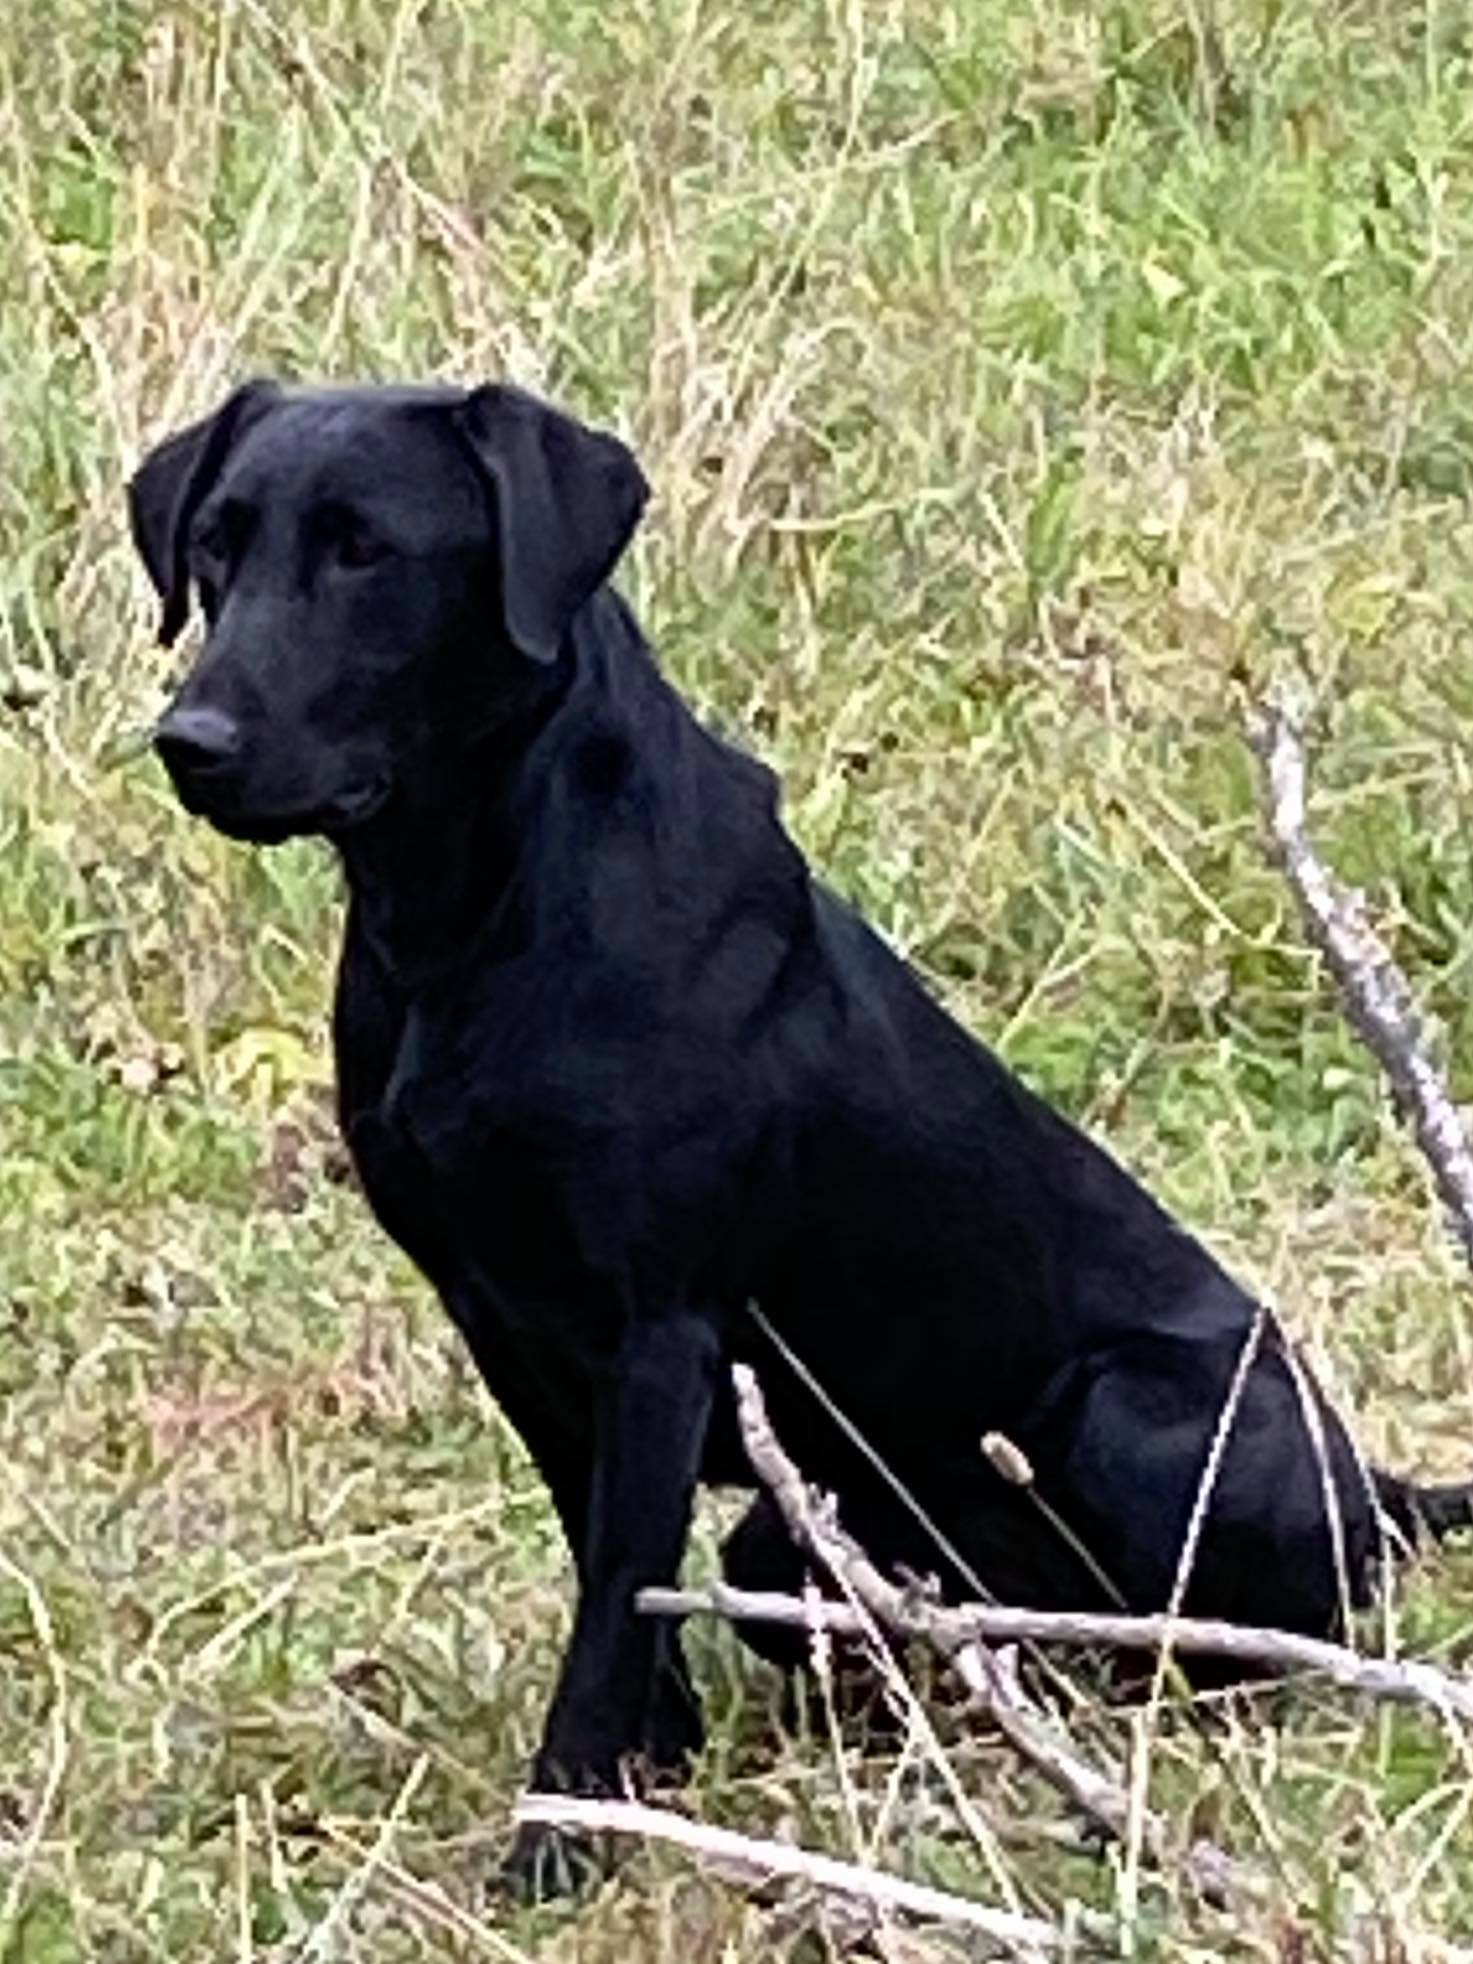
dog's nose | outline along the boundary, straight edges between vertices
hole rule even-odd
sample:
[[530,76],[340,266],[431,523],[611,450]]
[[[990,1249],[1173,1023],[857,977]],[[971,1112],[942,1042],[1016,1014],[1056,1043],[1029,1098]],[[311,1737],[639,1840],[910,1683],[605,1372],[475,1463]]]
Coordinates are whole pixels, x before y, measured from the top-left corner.
[[156,728],[153,740],[155,749],[171,772],[186,776],[199,774],[235,760],[242,745],[239,725],[229,715],[211,708],[182,708],[169,711]]

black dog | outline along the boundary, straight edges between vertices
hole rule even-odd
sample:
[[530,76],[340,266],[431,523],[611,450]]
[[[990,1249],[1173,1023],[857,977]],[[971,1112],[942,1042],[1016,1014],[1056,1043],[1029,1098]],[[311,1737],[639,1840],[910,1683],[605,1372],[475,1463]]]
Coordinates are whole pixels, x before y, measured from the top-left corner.
[[[244,841],[324,833],[341,852],[350,898],[334,1022],[342,1126],[375,1213],[431,1279],[550,1487],[578,1570],[578,1613],[533,1775],[538,1786],[614,1790],[631,1758],[676,1767],[699,1740],[699,1715],[676,1636],[631,1611],[636,1588],[674,1578],[697,1481],[748,1482],[727,1388],[733,1358],[756,1364],[780,1435],[877,1556],[1027,1605],[1086,1606],[1102,1601],[1100,1570],[1135,1609],[1167,1601],[1224,1408],[1236,1411],[1216,1465],[1185,1602],[1196,1612],[1323,1633],[1368,1592],[1383,1509],[1405,1529],[1471,1519],[1467,1489],[1428,1491],[1362,1469],[1339,1422],[1293,1363],[1277,1325],[1101,1150],[1037,1099],[940,1009],[906,966],[811,874],[778,820],[773,778],[701,728],[658,673],[629,611],[605,582],[640,518],[647,486],[626,449],[511,388],[290,390],[254,383],[149,455],[129,489],[135,540],[163,602],[162,639],[178,635],[196,587],[209,628],[202,653],[157,730],[156,745],[186,806]],[[800,1563],[761,1501],[727,1544],[735,1580],[792,1584]],[[1095,1558],[1087,1566],[978,1448],[991,1427],[1025,1448],[1045,1496]],[[794,1367],[796,1357],[952,1544],[947,1559]],[[526,1887],[551,1887],[565,1846],[524,1832],[512,1865]]]

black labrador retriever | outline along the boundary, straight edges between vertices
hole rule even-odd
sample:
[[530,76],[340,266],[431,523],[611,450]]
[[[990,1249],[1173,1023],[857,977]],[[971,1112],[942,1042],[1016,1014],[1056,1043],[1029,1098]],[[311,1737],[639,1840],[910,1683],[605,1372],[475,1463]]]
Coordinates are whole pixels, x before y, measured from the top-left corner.
[[[548,1483],[578,1572],[577,1616],[532,1776],[539,1787],[615,1791],[632,1761],[677,1768],[700,1739],[699,1713],[677,1634],[632,1612],[634,1591],[675,1577],[698,1480],[751,1484],[730,1406],[729,1364],[755,1364],[780,1436],[878,1557],[1025,1605],[1090,1607],[1112,1590],[1139,1611],[1167,1602],[1205,1475],[1209,1489],[1185,1600],[1198,1613],[1322,1633],[1369,1594],[1384,1519],[1441,1530],[1470,1520],[1469,1489],[1423,1489],[1365,1468],[1273,1321],[1100,1147],[1036,1098],[952,1019],[867,925],[815,880],[779,821],[773,776],[700,726],[660,674],[629,610],[607,583],[648,496],[638,464],[620,443],[510,387],[291,389],[255,382],[150,453],[129,487],[133,533],[175,639],[197,590],[208,628],[202,651],[156,731],[156,746],[186,807],[242,841],[325,834],[341,853],[349,898],[334,1021],[341,1124],[375,1214],[431,1280]],[[793,1586],[802,1567],[768,1505],[757,1500],[724,1551],[737,1582]],[[979,1449],[990,1428],[1024,1448],[1041,1492],[1093,1558],[1086,1563]],[[533,1892],[557,1886],[569,1846],[536,1829],[515,1844],[512,1876]],[[902,1481],[907,1502],[853,1443],[845,1419]]]

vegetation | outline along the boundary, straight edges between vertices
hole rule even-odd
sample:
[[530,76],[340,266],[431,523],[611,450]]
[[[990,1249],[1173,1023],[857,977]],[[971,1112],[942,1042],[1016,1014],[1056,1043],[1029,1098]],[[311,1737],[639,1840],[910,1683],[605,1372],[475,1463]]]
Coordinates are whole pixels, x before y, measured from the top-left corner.
[[[1447,1478],[1467,1472],[1473,1430],[1467,1288],[1405,1142],[1266,861],[1243,702],[1285,677],[1312,697],[1316,839],[1371,907],[1447,1036],[1457,1090],[1473,1096],[1473,521],[1473,199],[1473,15],[1452,0],[1120,0],[748,0],[528,0],[299,0],[9,0],[0,37],[0,1949],[4,1964],[356,1958],[751,1959],[822,1954],[817,1940],[660,1852],[636,1857],[586,1911],[512,1915],[485,1893],[547,1692],[568,1601],[566,1565],[542,1490],[427,1296],[350,1191],[327,1122],[324,1012],[339,903],[331,858],[311,844],[251,854],[184,820],[140,741],[170,679],[122,520],[121,483],[143,447],[246,375],[515,377],[630,435],[659,493],[625,579],[673,674],[706,714],[783,770],[794,831],[971,1026],[1120,1154],[1280,1309],[1378,1454]],[[692,1633],[714,1720],[691,1810],[1062,1917],[1070,1900],[1110,1914],[1138,1956],[1407,1959],[1473,1936],[1473,1778],[1466,1739],[1309,1684],[1168,1719],[1149,1759],[1152,1804],[1270,1870],[1273,1900],[1227,1920],[1081,1846],[1069,1819],[995,1740],[947,1721],[952,1761],[996,1842],[984,1860],[921,1756],[863,1761],[781,1727],[773,1683],[722,1631]],[[1473,1556],[1464,1548],[1398,1584],[1384,1636],[1455,1663],[1473,1629]],[[1080,1736],[1124,1758],[1137,1721],[1081,1677]]]

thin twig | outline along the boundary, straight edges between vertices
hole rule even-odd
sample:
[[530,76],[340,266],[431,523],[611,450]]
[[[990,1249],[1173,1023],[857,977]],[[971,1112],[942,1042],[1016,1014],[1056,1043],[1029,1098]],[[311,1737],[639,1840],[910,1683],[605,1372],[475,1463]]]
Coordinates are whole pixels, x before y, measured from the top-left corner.
[[355,1860],[360,1875],[370,1868],[372,1888],[444,1933],[505,1964],[532,1964],[529,1954],[450,1898],[439,1884],[423,1880],[394,1859],[372,1849],[328,1819],[317,1825],[326,1842]]
[[[853,1612],[864,1649],[879,1673],[894,1710],[902,1713],[921,1745],[927,1761],[946,1788],[963,1826],[967,1829],[1009,1910],[1021,1908],[1016,1887],[1005,1863],[993,1827],[966,1790],[944,1750],[928,1714],[894,1655],[879,1622],[851,1588],[845,1605]],[[826,1634],[820,1620],[809,1626],[810,1645],[817,1651],[817,1641]],[[841,1575],[836,1578],[841,1588],[849,1588]],[[816,1590],[811,1593],[816,1606],[821,1602]],[[844,1763],[842,1750],[838,1754],[841,1769]],[[834,1716],[831,1702],[829,1712],[831,1723]]]
[[38,1585],[26,1570],[0,1550],[0,1579],[8,1579],[22,1592],[37,1641],[44,1656],[52,1693],[47,1723],[49,1748],[47,1768],[14,1864],[0,1915],[0,1950],[18,1926],[30,1872],[48,1828],[60,1794],[69,1754],[69,1728],[67,1679],[47,1601]]
[[305,1936],[299,1954],[304,1964],[316,1964],[332,1955],[341,1929],[384,1863],[391,1855],[394,1838],[408,1813],[411,1804],[431,1765],[431,1756],[423,1753],[413,1764],[388,1812],[381,1821],[375,1841],[364,1853],[361,1863],[347,1878],[322,1918]]
[[1473,1154],[1463,1122],[1442,1074],[1428,1053],[1428,1028],[1404,977],[1385,944],[1367,920],[1361,894],[1339,890],[1309,841],[1306,829],[1306,762],[1298,716],[1284,702],[1276,702],[1250,719],[1249,738],[1266,768],[1268,814],[1275,854],[1297,899],[1307,932],[1330,966],[1349,1020],[1384,1069],[1398,1107],[1411,1126],[1468,1262],[1473,1266]]
[[250,1861],[251,1829],[249,1801],[246,1794],[238,1791],[234,1798],[235,1858],[236,1964],[254,1964],[254,1927],[252,1909],[251,1865]]
[[[1322,1674],[1338,1685],[1385,1701],[1425,1705],[1444,1716],[1473,1723],[1473,1685],[1426,1662],[1365,1656],[1332,1642],[1281,1630],[1162,1615],[1128,1616],[1111,1613],[1045,1611],[988,1605],[945,1606],[918,1602],[898,1590],[897,1626],[907,1634],[930,1636],[952,1646],[971,1641],[1097,1646],[1151,1652],[1169,1640],[1173,1651]],[[810,1603],[776,1592],[743,1591],[720,1582],[701,1590],[647,1588],[639,1592],[638,1605],[645,1613],[674,1616],[708,1614],[736,1620],[811,1627],[817,1619],[837,1633],[849,1634],[861,1628],[853,1611],[839,1603]]]
[[[795,1540],[827,1568],[847,1594],[893,1633],[922,1636],[950,1661],[974,1697],[1021,1756],[1112,1838],[1122,1837],[1130,1818],[1130,1796],[1118,1779],[1092,1765],[1028,1695],[1017,1678],[988,1647],[977,1625],[892,1583],[880,1573],[863,1550],[811,1496],[802,1475],[775,1438],[754,1372],[740,1363],[732,1371],[743,1440],[754,1470],[772,1493]],[[1204,1847],[1187,1855],[1187,1872],[1203,1894],[1217,1900],[1242,1882],[1221,1850]],[[1150,1814],[1143,1823],[1144,1844],[1155,1860],[1165,1861],[1168,1843],[1163,1823]],[[645,1591],[640,1600],[647,1605],[653,1598]]]
[[392,1522],[383,1527],[357,1531],[276,1550],[215,1578],[209,1585],[172,1604],[159,1616],[142,1651],[133,1662],[133,1670],[157,1657],[166,1634],[180,1621],[188,1620],[222,1594],[257,1587],[268,1575],[335,1562],[374,1552],[401,1540],[445,1535],[485,1517],[504,1503],[494,1494],[467,1505],[420,1519]]
[[1133,1725],[1129,1783],[1130,1809],[1123,1836],[1125,1851],[1119,1892],[1122,1923],[1122,1948],[1128,1953],[1135,1951],[1142,1859],[1148,1855],[1159,1863],[1163,1838],[1149,1808],[1151,1760],[1167,1685],[1178,1677],[1170,1628],[1179,1619],[1236,1417],[1266,1326],[1266,1310],[1259,1305],[1242,1344],[1198,1480],[1165,1612],[1168,1632],[1157,1649],[1147,1703]]
[[778,1878],[802,1882],[825,1894],[868,1904],[881,1911],[972,1930],[1027,1956],[1057,1952],[1061,1939],[1055,1927],[1042,1919],[989,1906],[855,1864],[771,1840],[753,1838],[635,1802],[528,1793],[517,1805],[517,1820],[597,1835],[606,1833],[666,1842],[688,1851],[745,1884],[764,1884]]

